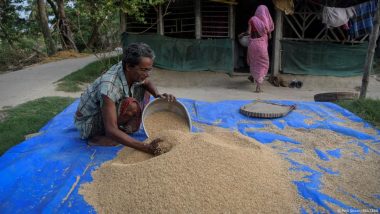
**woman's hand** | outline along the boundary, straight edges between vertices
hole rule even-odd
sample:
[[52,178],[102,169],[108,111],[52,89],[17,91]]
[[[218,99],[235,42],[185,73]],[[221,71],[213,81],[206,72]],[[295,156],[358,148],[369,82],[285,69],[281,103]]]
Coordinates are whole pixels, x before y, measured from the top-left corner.
[[170,94],[164,93],[162,94],[160,94],[156,97],[158,98],[165,99],[170,102],[174,102],[176,99],[176,97]]
[[249,33],[247,32],[243,32],[239,34],[238,37],[238,38],[242,38],[241,37],[249,35]]
[[148,144],[147,145],[147,152],[153,155],[159,155],[161,153],[161,149],[159,147],[159,143],[163,141],[162,139],[158,138],[157,138],[153,140]]

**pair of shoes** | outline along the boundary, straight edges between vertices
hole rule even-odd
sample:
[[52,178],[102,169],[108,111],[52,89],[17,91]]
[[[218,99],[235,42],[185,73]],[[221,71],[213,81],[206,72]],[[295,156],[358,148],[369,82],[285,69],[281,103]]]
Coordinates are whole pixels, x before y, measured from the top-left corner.
[[270,76],[268,79],[268,80],[273,86],[277,87],[281,86],[282,87],[288,87],[288,83],[280,77],[276,76]]
[[301,88],[303,86],[303,82],[301,81],[293,80],[289,85],[290,88]]
[[286,81],[282,79],[281,78],[280,85],[282,87],[288,87],[289,83]]
[[273,85],[273,86],[278,87],[280,86],[280,82],[279,77],[275,76],[269,76],[268,81],[269,82]]

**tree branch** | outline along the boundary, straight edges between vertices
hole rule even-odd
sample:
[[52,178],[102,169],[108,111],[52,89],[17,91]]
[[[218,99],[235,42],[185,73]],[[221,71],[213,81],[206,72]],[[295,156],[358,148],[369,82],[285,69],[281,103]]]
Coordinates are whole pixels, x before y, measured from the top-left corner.
[[[159,21],[157,18],[156,22],[151,24],[151,26],[150,26],[144,30],[140,32],[136,33],[130,33],[129,31],[129,34],[142,34],[146,32],[152,28],[156,25],[157,25]],[[161,16],[164,17],[169,14],[171,14],[167,12],[167,11],[169,7],[171,2],[175,0],[169,0],[166,6],[164,14]]]
[[51,7],[53,11],[53,13],[54,13],[57,20],[58,20],[59,16],[58,14],[57,7],[53,1],[51,0],[47,0],[47,1]]

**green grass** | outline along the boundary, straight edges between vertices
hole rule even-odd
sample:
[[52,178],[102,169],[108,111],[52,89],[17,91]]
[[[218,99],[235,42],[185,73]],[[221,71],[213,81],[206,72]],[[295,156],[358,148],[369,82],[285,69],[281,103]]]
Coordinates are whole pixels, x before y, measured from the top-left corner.
[[379,112],[380,106],[380,100],[366,99],[362,100],[358,99],[360,100],[348,101],[340,101],[336,103],[341,106],[354,113],[365,120],[378,128],[380,128],[380,110]]
[[6,115],[3,121],[0,122],[0,156],[6,151],[13,146],[18,144],[24,140],[25,135],[36,133],[41,128],[53,117],[60,112],[75,100],[74,98],[62,97],[47,97],[43,98],[37,99],[0,112],[2,115]]
[[112,57],[100,60],[94,62],[89,64],[81,69],[78,70],[66,76],[59,80],[58,79],[58,84],[56,90],[60,91],[71,92],[77,92],[82,90],[81,85],[92,82],[98,77],[105,71],[120,60],[120,56],[115,56],[117,57]]

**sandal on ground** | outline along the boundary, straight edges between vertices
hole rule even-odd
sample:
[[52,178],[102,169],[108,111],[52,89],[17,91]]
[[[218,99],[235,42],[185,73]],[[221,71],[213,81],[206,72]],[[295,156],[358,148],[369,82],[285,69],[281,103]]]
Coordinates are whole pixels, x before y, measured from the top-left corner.
[[295,85],[295,87],[299,89],[300,88],[303,86],[303,82],[301,81],[297,81]]
[[289,85],[289,83],[287,81],[283,80],[280,81],[280,86],[283,87],[288,87]]
[[297,83],[297,82],[298,81],[294,80],[290,82],[292,83],[289,84],[289,88],[295,88]]

